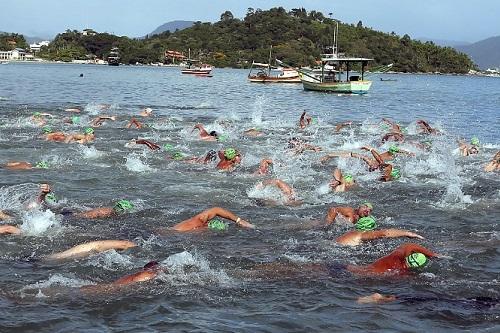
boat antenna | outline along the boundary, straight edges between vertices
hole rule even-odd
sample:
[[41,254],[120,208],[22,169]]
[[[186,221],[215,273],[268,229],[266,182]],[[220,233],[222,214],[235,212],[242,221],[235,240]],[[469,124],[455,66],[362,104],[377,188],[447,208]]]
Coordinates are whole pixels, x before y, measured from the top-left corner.
[[272,52],[272,46],[271,44],[269,55],[268,68],[269,74],[267,75],[270,75],[271,71],[271,60],[272,54],[271,56]]

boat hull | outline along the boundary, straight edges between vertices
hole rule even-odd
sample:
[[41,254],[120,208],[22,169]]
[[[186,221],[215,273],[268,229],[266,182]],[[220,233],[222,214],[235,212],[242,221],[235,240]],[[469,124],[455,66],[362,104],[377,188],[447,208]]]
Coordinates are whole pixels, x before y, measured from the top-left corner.
[[210,74],[211,70],[211,69],[204,70],[198,69],[182,69],[181,72],[183,74],[192,74],[197,75],[199,74],[206,75]]
[[371,87],[372,81],[362,81],[340,82],[327,82],[323,83],[317,82],[311,82],[306,80],[302,80],[304,90],[316,91],[338,93],[366,94]]
[[249,76],[248,79],[250,82],[257,83],[301,83],[301,79],[298,77],[293,77],[287,78],[279,77],[259,76]]

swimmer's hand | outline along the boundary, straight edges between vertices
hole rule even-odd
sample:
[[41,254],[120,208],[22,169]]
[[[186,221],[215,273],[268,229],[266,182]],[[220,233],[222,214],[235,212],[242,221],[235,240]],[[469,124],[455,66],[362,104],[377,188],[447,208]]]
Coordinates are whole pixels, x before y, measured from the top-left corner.
[[49,193],[51,192],[50,185],[45,183],[44,183],[40,185],[40,191],[43,193]]
[[424,237],[415,233],[411,232],[406,232],[405,235],[406,237],[415,238],[422,239],[423,241]]
[[240,219],[239,220],[236,224],[242,227],[251,229],[255,229],[255,226],[252,224],[244,220]]

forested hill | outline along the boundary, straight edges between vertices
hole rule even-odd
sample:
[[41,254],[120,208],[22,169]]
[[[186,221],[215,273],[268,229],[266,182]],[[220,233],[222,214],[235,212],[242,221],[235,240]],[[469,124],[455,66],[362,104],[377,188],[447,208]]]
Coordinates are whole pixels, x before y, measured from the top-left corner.
[[[273,45],[273,55],[287,63],[296,66],[312,65],[319,58],[323,48],[332,44],[332,31],[335,21],[316,11],[307,12],[304,8],[287,11],[281,7],[266,10],[248,8],[246,16],[242,19],[235,18],[230,11],[224,12],[217,23],[208,23],[196,22],[192,27],[171,33],[167,32],[141,40],[132,40],[126,37],[118,37],[106,34],[98,34],[94,36],[75,36],[73,32],[58,35],[45,54],[47,58],[56,59],[61,52],[66,55],[66,59],[73,57],[84,57],[92,54],[104,57],[113,45],[119,47],[122,52],[122,62],[128,63],[161,61],[165,49],[186,52],[190,48],[193,55],[219,67],[230,67],[246,66],[253,60],[262,62],[267,61],[270,46]],[[422,72],[467,73],[474,65],[468,56],[448,47],[439,47],[430,42],[425,43],[413,40],[407,35],[401,37],[394,34],[386,34],[363,26],[361,21],[356,25],[341,24],[339,34],[339,50],[347,55],[368,57],[374,59],[374,65],[383,65],[394,63],[394,70],[405,72]]]

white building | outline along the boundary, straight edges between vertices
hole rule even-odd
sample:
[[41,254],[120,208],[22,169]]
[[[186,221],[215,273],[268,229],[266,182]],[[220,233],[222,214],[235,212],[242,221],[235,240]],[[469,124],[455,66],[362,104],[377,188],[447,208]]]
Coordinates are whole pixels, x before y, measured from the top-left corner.
[[32,60],[33,58],[32,54],[27,54],[25,50],[24,49],[16,48],[16,49],[9,51],[0,51],[0,60],[22,60],[20,61],[28,60]]
[[31,50],[31,51],[35,52],[39,52],[41,48],[41,47],[49,45],[50,41],[42,41],[38,43],[34,43],[29,45]]

